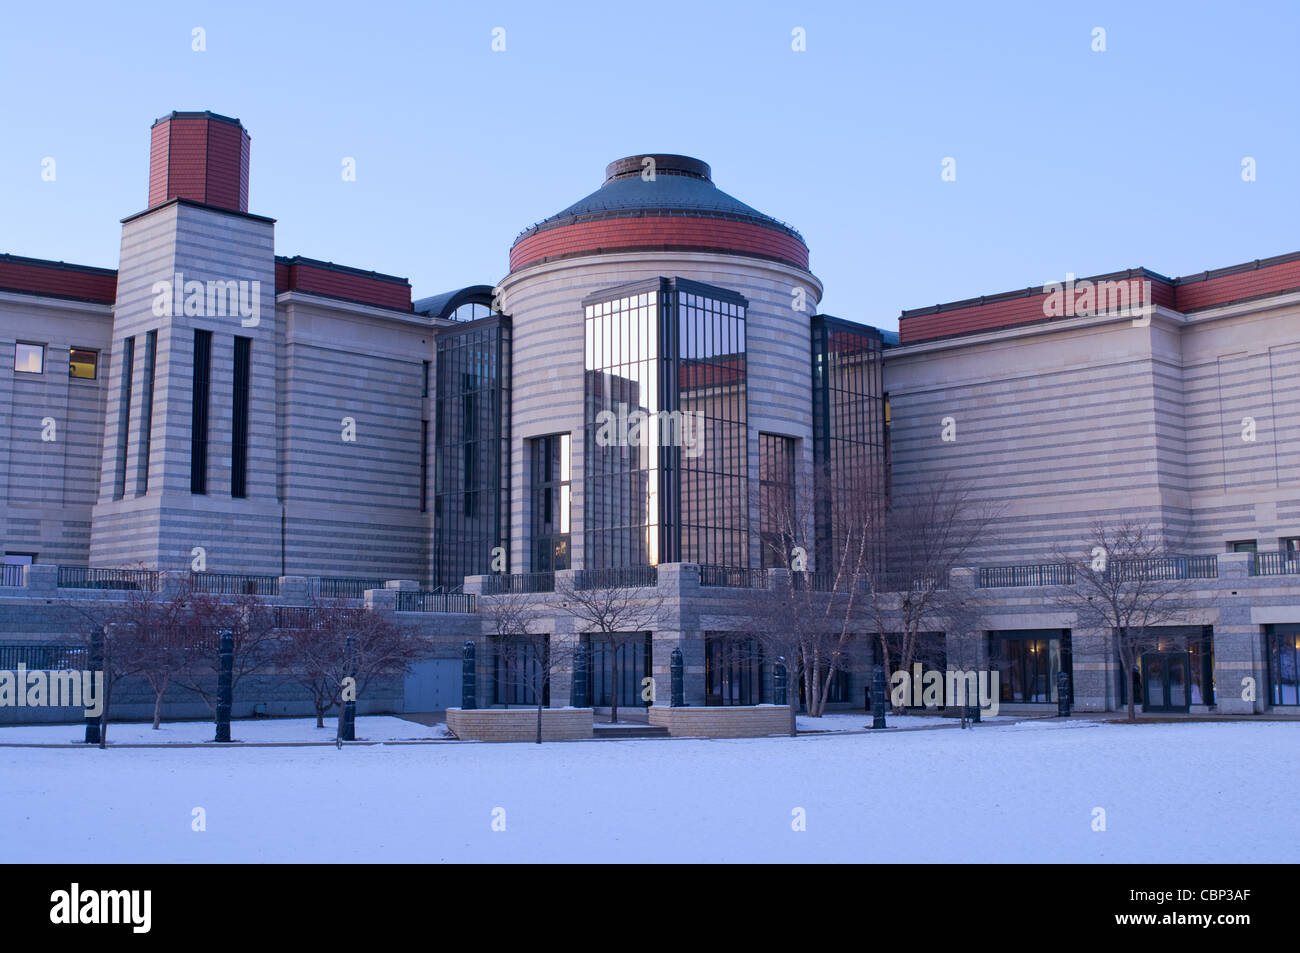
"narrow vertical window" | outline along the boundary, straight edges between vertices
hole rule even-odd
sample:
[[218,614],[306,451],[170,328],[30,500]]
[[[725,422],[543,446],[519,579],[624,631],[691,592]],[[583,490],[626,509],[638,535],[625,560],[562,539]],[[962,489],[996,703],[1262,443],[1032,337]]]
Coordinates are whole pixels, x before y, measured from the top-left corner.
[[231,464],[231,497],[242,498],[247,497],[247,473],[251,352],[251,338],[235,336],[234,343],[233,410]]
[[113,499],[120,499],[124,498],[130,421],[132,380],[134,357],[134,337],[129,337],[124,340],[119,401],[117,449],[115,459],[114,484]]
[[207,494],[206,484],[211,351],[212,331],[194,330],[193,386],[192,394],[191,471],[191,492],[195,494]]
[[144,495],[148,489],[152,415],[156,369],[157,347],[157,330],[146,332],[146,348],[141,409],[141,422],[136,495]]
[[429,421],[422,419],[421,426],[420,471],[420,512],[426,512],[428,499],[428,433]]

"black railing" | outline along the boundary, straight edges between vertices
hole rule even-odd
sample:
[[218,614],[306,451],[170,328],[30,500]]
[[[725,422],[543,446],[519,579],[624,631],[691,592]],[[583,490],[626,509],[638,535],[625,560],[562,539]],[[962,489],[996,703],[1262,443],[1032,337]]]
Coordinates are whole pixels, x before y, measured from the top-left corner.
[[657,566],[634,566],[630,567],[608,568],[579,570],[575,572],[575,588],[579,590],[622,588],[640,588],[655,587],[659,584]]
[[1258,576],[1300,574],[1300,552],[1294,551],[1254,553],[1251,564],[1251,575]]
[[768,574],[766,570],[708,565],[699,565],[700,585],[704,587],[721,587],[763,589],[768,588]]
[[474,613],[477,609],[477,599],[473,594],[403,590],[397,590],[396,595],[396,611],[463,613]]
[[359,599],[364,598],[365,591],[371,589],[384,589],[386,580],[330,577],[321,577],[319,593],[322,598],[342,598]]
[[1204,556],[1172,556],[1141,559],[1115,560],[1109,567],[1109,571],[1116,574],[1119,581],[1155,580],[1153,581],[1218,578],[1217,555]]
[[[836,574],[831,572],[793,571],[790,573],[791,587],[797,591],[831,592],[835,591],[837,581]],[[849,574],[843,574],[838,581],[840,589],[847,590],[853,581],[853,576]]]
[[[883,592],[910,592],[914,593],[946,590],[948,586],[948,579],[937,579],[932,576],[915,575],[903,572],[890,571],[878,574],[875,578],[875,583]],[[864,576],[859,588],[866,589],[870,587],[872,580]]]
[[1068,564],[1044,564],[979,568],[977,578],[977,588],[991,588],[1070,585],[1074,580],[1074,566]]
[[530,573],[506,574],[492,574],[482,588],[485,595],[504,594],[528,594],[553,592],[555,587],[554,572],[534,572]]
[[58,566],[56,585],[61,588],[156,591],[158,587],[160,573],[149,570],[107,569],[67,566]]
[[266,575],[250,575],[210,572],[191,572],[191,580],[195,591],[214,594],[240,594],[264,596],[275,596],[279,594],[279,577]]
[[21,587],[25,585],[24,578],[24,566],[16,564],[6,564],[0,567],[0,586],[6,586]]
[[50,644],[36,643],[0,645],[0,670],[15,671],[20,663],[30,670],[62,671],[70,669],[83,671],[86,667],[86,650],[84,646],[73,644]]

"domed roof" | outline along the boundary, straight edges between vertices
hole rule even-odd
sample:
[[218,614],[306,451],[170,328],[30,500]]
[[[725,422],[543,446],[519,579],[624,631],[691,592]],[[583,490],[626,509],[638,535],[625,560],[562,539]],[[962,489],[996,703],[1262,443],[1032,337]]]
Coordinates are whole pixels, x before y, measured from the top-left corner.
[[[569,255],[652,247],[731,251],[784,260],[807,268],[807,250],[797,230],[763,213],[715,187],[709,165],[695,158],[670,154],[641,154],[617,160],[607,165],[605,181],[599,189],[561,211],[521,232],[511,247],[512,270],[538,260]],[[776,233],[770,240],[735,237],[748,233],[709,231],[699,222],[679,227],[673,235],[624,221],[621,231],[612,224],[601,232],[593,227],[561,240],[538,241],[540,235],[551,230],[615,219],[646,219],[685,218],[743,223]],[[591,247],[588,236],[597,239],[600,247]]]

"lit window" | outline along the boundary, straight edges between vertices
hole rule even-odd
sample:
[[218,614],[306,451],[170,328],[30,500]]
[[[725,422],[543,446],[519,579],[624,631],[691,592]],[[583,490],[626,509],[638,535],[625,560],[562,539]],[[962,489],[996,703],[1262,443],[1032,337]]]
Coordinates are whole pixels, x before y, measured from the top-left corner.
[[43,373],[44,346],[39,344],[33,344],[20,342],[16,344],[15,361],[15,372],[39,374]]
[[70,352],[69,375],[73,378],[92,380],[96,379],[97,371],[98,352],[94,350],[72,347]]

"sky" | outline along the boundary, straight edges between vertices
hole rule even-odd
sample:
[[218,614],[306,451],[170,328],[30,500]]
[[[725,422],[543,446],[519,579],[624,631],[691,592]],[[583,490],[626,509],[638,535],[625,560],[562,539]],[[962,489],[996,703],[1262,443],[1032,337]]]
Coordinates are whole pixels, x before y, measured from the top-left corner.
[[[251,136],[250,212],[277,218],[276,250],[409,277],[416,297],[504,277],[509,246],[520,231],[600,187],[608,161],[645,152],[685,153],[710,163],[717,187],[800,230],[825,293],[819,310],[892,330],[901,310],[1138,266],[1177,276],[1300,250],[1300,0],[1246,2],[781,2],[761,0],[630,3],[529,3],[237,2],[7,4],[0,34],[0,252],[107,267],[118,265],[121,219],[146,205],[150,124],[172,110],[209,110],[241,119]],[[355,160],[355,182],[341,175],[346,158]]]

